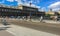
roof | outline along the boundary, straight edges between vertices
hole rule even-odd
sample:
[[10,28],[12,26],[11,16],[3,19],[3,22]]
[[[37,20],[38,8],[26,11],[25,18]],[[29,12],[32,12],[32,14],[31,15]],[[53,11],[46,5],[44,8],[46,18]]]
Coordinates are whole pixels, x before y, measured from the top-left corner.
[[36,7],[31,6],[23,5],[17,5],[20,6],[25,6],[34,8],[38,8],[35,6]]

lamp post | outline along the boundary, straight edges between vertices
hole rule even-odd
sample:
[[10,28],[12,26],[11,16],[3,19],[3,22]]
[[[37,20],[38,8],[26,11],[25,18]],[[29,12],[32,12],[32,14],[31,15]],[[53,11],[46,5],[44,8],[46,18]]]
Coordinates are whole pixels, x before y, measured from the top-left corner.
[[[29,18],[31,22],[31,11],[30,9]],[[29,4],[30,4],[30,8],[32,4],[31,0]]]
[[[31,15],[32,17],[31,11],[30,9],[30,18],[29,16],[31,22]],[[32,2],[31,1],[33,0],[31,0],[30,3],[29,2],[31,8]]]

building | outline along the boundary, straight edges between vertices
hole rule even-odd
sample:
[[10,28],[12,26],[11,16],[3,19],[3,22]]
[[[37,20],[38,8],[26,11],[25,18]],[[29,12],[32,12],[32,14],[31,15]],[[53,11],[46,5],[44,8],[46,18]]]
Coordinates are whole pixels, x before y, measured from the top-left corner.
[[58,19],[56,20],[60,20],[60,11],[56,12],[55,11],[55,15],[57,15]]
[[38,17],[46,15],[45,14],[45,12],[39,11],[38,12],[38,8],[34,7],[27,6],[23,5],[20,5],[16,7],[8,6],[0,5],[0,16],[3,16],[1,17],[5,16],[9,17],[12,16],[16,16],[14,17],[21,16],[38,16]]

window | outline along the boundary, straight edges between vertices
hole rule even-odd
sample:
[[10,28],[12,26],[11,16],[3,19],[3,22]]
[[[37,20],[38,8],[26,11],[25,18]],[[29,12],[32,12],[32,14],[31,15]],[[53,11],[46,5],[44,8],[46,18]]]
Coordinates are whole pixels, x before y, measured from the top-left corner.
[[4,9],[1,10],[4,11]]
[[5,10],[8,11],[8,9]]
[[7,9],[3,10],[6,11],[6,10]]
[[1,12],[1,8],[0,10]]

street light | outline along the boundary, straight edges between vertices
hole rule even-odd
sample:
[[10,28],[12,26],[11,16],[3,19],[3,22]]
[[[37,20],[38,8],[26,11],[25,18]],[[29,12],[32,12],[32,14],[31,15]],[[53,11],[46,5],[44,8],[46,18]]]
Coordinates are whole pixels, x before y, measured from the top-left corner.
[[[30,8],[32,4],[32,0],[31,0],[29,4],[30,4]],[[30,11],[30,22],[31,20],[31,9]]]

